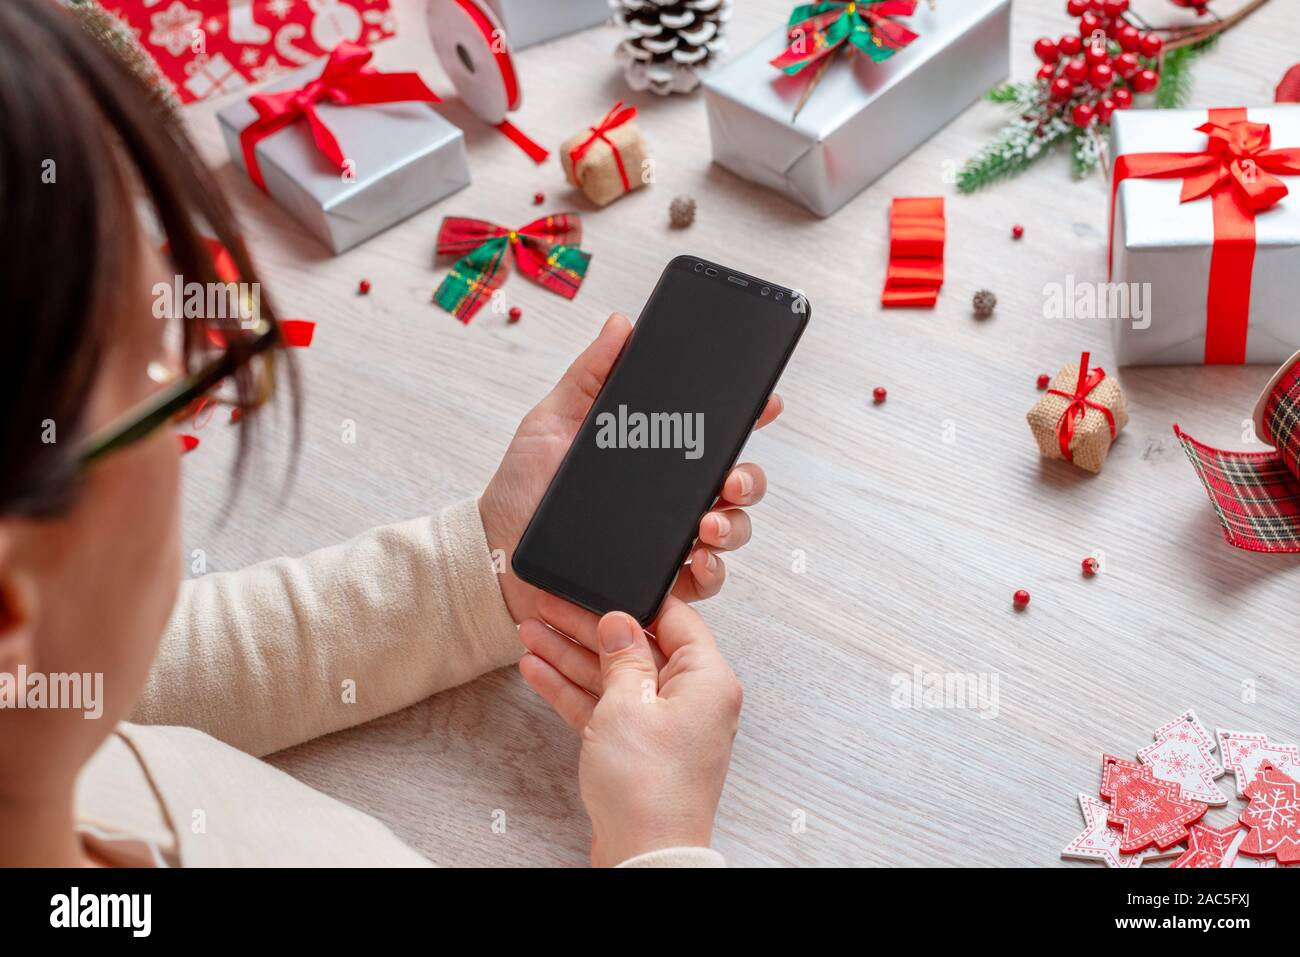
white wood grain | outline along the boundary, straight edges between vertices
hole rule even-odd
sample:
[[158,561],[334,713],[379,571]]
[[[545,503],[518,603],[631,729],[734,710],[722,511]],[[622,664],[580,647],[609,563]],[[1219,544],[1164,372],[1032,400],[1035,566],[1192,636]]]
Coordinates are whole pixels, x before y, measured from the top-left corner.
[[[527,96],[518,125],[550,145],[597,119],[621,96],[638,105],[659,181],[597,212],[564,185],[558,161],[539,168],[451,101],[444,114],[466,127],[474,186],[334,259],[228,165],[209,103],[186,109],[193,134],[229,189],[282,312],[319,321],[317,344],[300,356],[306,392],[299,479],[287,501],[280,496],[288,430],[276,427],[229,520],[220,525],[232,434],[210,426],[200,452],[186,458],[186,549],[204,549],[211,569],[231,569],[268,556],[304,553],[378,524],[424,513],[483,489],[516,424],[614,309],[635,315],[665,262],[688,251],[807,290],[815,316],[781,386],[788,412],[745,453],[768,469],[773,491],[755,516],[755,542],[729,562],[729,587],[703,611],[746,687],[745,709],[715,842],[734,864],[1051,865],[1080,824],[1075,792],[1096,788],[1102,751],[1132,755],[1158,726],[1191,705],[1206,723],[1298,738],[1296,629],[1300,559],[1247,554],[1225,546],[1205,496],[1170,431],[1175,420],[1206,441],[1235,447],[1268,368],[1127,369],[1122,376],[1132,420],[1099,477],[1038,457],[1023,415],[1037,397],[1034,380],[1088,350],[1110,370],[1111,345],[1102,322],[1041,319],[1045,282],[1104,278],[1106,195],[1101,179],[1072,183],[1064,154],[983,195],[960,197],[943,178],[1003,121],[1000,107],[977,104],[832,218],[824,221],[711,165],[703,100],[630,95],[611,56],[618,32],[607,26],[524,51],[519,58]],[[576,740],[508,669],[372,724],[307,744],[273,759],[296,777],[378,816],[433,860],[451,865],[582,864],[588,830],[576,787]],[[582,210],[593,269],[576,302],[567,303],[514,276],[505,291],[525,312],[516,326],[485,312],[467,328],[428,302],[442,274],[431,262],[435,232],[444,214],[467,214],[515,224],[534,218],[533,192],[547,192],[546,210]],[[1231,34],[1197,68],[1195,105],[1263,104],[1295,54],[1300,8],[1278,0]],[[948,195],[947,282],[935,311],[880,311],[891,196]],[[893,708],[891,676],[924,670],[997,674],[998,713]],[[420,69],[442,94],[451,91],[432,55],[419,2],[397,0],[399,37],[377,48],[381,67]],[[1018,0],[1014,15],[1013,76],[1032,74],[1032,39],[1068,28],[1063,0]],[[739,51],[784,20],[790,0],[737,0],[731,43]],[[677,193],[698,198],[698,222],[687,231],[669,231],[666,207]],[[1000,298],[995,319],[974,321],[970,296],[986,286]],[[1106,574],[1085,581],[1078,564],[1093,549],[1105,550]],[[1026,613],[1013,613],[1010,594],[1022,586],[1034,595]],[[1139,6],[1163,21],[1170,5],[1149,1]],[[344,420],[356,422],[356,445],[340,441]],[[507,813],[505,834],[491,832],[494,808]],[[874,385],[890,389],[883,407],[869,402]],[[374,283],[369,298],[354,295],[360,277]],[[1009,239],[1012,222],[1025,224],[1023,242]]]

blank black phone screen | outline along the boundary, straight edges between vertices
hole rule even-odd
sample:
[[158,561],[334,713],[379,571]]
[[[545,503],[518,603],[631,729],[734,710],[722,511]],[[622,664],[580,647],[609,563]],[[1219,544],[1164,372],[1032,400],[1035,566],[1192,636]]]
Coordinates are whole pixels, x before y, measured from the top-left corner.
[[809,318],[806,302],[785,289],[692,257],[679,257],[669,264],[637,322],[631,336],[517,548],[513,565],[521,578],[600,613],[621,609],[644,623],[654,616],[697,534],[700,517],[711,507]]

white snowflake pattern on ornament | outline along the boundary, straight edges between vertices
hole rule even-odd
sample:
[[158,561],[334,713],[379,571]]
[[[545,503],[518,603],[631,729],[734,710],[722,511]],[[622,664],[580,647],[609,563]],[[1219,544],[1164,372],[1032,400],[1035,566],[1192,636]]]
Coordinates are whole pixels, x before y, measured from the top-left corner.
[[1300,801],[1295,796],[1280,788],[1271,788],[1257,796],[1257,804],[1252,803],[1252,810],[1259,826],[1269,832],[1280,831],[1290,829],[1295,823],[1300,810]]
[[[1129,806],[1132,813],[1141,819],[1146,820],[1158,812],[1161,804],[1150,794],[1143,793],[1133,799]],[[1121,783],[1117,777],[1117,783]]]
[[165,10],[151,15],[151,32],[148,39],[149,44],[166,49],[171,56],[178,57],[189,49],[196,29],[202,21],[202,17],[198,12],[190,10],[181,0],[173,0],[172,5]]

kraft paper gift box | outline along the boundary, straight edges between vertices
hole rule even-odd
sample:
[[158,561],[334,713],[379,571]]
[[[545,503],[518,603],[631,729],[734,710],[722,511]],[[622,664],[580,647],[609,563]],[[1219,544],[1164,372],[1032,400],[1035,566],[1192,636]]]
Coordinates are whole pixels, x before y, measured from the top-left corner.
[[[1128,422],[1126,401],[1117,379],[1102,369],[1091,365],[1089,353],[1083,353],[1080,362],[1063,366],[1050,382],[1047,392],[1041,396],[1027,414],[1027,420],[1042,456],[1051,459],[1063,459],[1094,473],[1100,471],[1115,439]],[[1080,378],[1080,369],[1086,369],[1086,374]]]
[[[1273,105],[1229,110],[1149,110],[1116,112],[1111,124],[1112,184],[1110,282],[1133,284],[1148,310],[1112,310],[1111,320],[1119,365],[1280,363],[1300,348],[1300,175],[1300,105]],[[1197,129],[1211,120],[1238,143],[1237,167],[1250,181],[1241,184],[1213,151],[1229,141]],[[1181,201],[1185,179],[1206,187],[1220,171],[1224,174],[1207,194]],[[1254,209],[1248,191],[1258,193],[1260,205],[1280,194],[1279,183],[1288,193],[1265,207]],[[1271,145],[1265,148],[1259,124],[1267,124]]]
[[[424,102],[405,102],[343,106],[321,101],[315,107],[320,118],[336,138],[355,175],[350,181],[317,147],[305,117],[257,142],[254,152],[269,195],[337,255],[470,184],[470,175],[462,131]],[[218,112],[218,120],[232,161],[247,173],[239,134],[259,116],[247,98],[241,98]],[[320,76],[324,60],[296,71],[261,89],[261,93],[301,87]]]
[[610,21],[612,17],[611,0],[486,0],[501,21],[511,48],[517,50]]
[[703,81],[714,161],[744,178],[776,190],[821,217],[831,215],[1009,74],[1011,0],[941,0],[935,10],[921,2],[912,16],[897,20],[920,37],[878,64],[861,52],[837,51],[796,118],[794,112],[818,65],[787,77],[769,62],[788,47],[786,28],[781,27]]

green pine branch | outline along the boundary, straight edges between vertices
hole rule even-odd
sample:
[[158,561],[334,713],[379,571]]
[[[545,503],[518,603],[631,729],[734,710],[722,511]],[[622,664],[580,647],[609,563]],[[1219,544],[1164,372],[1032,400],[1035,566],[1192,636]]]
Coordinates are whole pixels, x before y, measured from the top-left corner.
[[1220,34],[1215,34],[1196,43],[1174,49],[1165,55],[1161,71],[1159,84],[1154,94],[1154,106],[1161,109],[1180,108],[1190,102],[1193,86],[1193,77],[1191,67],[1194,61],[1217,44]]
[[1072,127],[1057,115],[1044,121],[1031,116],[1017,118],[1002,129],[997,136],[962,167],[957,176],[957,188],[964,193],[972,193],[996,182],[1019,174],[1045,156],[1068,135]]

